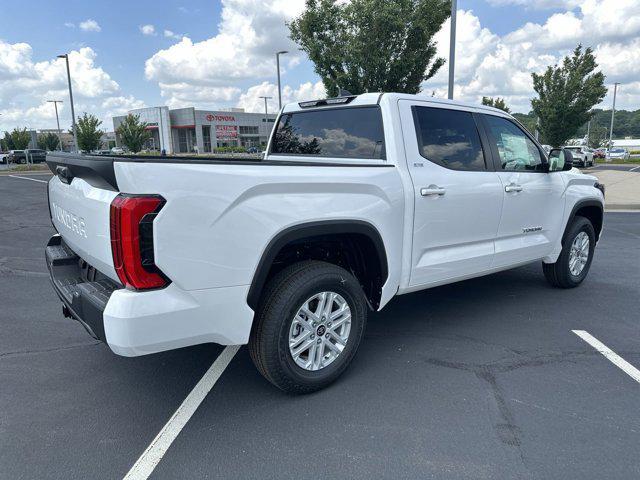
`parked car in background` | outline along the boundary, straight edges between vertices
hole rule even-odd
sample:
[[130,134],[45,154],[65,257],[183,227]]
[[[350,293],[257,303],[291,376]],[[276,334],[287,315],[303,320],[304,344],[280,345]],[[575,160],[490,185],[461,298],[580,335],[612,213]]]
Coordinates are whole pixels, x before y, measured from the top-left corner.
[[[570,152],[554,148],[547,157],[536,140],[507,113],[494,108],[404,94],[367,94],[288,104],[280,111],[264,159],[228,160],[193,157],[162,159],[142,156],[98,157],[55,153],[46,160],[54,175],[48,183],[49,205],[56,232],[45,249],[53,286],[64,305],[63,311],[121,355],[137,356],[208,342],[230,345],[246,344],[257,369],[272,383],[288,392],[307,393],[328,385],[348,367],[363,337],[369,308],[377,312],[395,296],[538,262],[551,286],[576,288],[587,276],[602,226],[605,189],[596,178],[571,167]],[[557,309],[564,297],[548,293]],[[531,295],[548,295],[532,290]]]
[[6,158],[7,158],[7,163],[14,163],[18,164],[26,162],[25,158],[25,154],[24,150],[10,150],[9,153]]
[[573,158],[574,166],[588,167],[593,166],[594,162],[592,150],[587,147],[579,146],[567,146],[563,148],[570,150],[572,154]]
[[121,147],[115,147],[111,148],[111,153],[114,154],[124,154],[125,152],[123,148]]
[[604,159],[606,155],[606,149],[604,148],[599,148],[594,150],[594,158],[597,159]]
[[46,151],[39,149],[28,149],[24,150],[11,150],[7,157],[8,163],[24,164],[27,163],[27,156],[29,163],[41,163],[45,162],[46,158]]
[[258,147],[252,146],[254,147],[249,147],[246,149],[246,153],[250,154],[254,154],[259,153],[259,151]]
[[112,153],[112,151],[108,149],[101,149],[103,150],[98,150],[94,152],[94,154],[99,155],[111,155]]
[[606,157],[607,159],[612,160],[627,160],[631,157],[629,153],[626,149],[622,148],[612,148],[607,152]]
[[25,152],[25,157],[28,158],[29,163],[45,163],[47,151],[40,149],[26,149]]

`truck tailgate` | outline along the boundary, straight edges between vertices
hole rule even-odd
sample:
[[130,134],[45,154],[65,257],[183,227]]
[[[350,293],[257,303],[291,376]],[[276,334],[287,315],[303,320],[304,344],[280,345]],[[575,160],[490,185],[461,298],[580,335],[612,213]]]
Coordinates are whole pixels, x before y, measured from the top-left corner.
[[119,281],[113,265],[110,232],[110,205],[118,192],[91,185],[82,178],[76,177],[68,184],[62,181],[57,175],[50,180],[48,187],[50,208],[53,224],[68,246],[80,257],[92,266],[115,281]]

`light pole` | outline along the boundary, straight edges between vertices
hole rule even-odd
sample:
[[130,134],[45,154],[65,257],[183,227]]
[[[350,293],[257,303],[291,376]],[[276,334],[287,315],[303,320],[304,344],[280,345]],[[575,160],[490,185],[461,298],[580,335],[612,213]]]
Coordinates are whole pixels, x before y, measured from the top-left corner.
[[276,54],[277,73],[278,95],[278,101],[279,111],[282,107],[281,96],[281,89],[280,70],[280,66],[279,57],[281,54],[285,54],[289,52],[287,51],[277,51]]
[[60,58],[64,58],[66,62],[66,66],[68,79],[68,84],[70,100],[72,120],[72,128],[75,146],[74,146],[76,153],[78,150],[77,129],[76,124],[74,106],[73,99],[72,86],[70,72],[69,61],[68,54],[62,54],[57,56]]
[[264,120],[265,126],[265,135],[268,139],[268,115],[267,104],[267,100],[272,98],[274,97],[266,96],[261,96],[258,98],[260,98],[264,99],[265,111],[265,116]]
[[450,38],[449,66],[448,93],[448,99],[453,99],[454,91],[454,78],[455,56],[456,27],[457,0],[451,0],[451,15]]
[[49,103],[53,103],[54,105],[56,117],[57,126],[57,130],[59,142],[59,146],[61,151],[63,150],[61,134],[57,105],[57,103],[63,103],[63,101],[59,100],[48,100],[47,102]]
[[615,108],[617,91],[617,86],[621,84],[618,82],[614,83],[614,91],[613,102],[611,120],[610,131],[609,146],[609,150],[613,147],[612,142],[613,128],[615,112]]

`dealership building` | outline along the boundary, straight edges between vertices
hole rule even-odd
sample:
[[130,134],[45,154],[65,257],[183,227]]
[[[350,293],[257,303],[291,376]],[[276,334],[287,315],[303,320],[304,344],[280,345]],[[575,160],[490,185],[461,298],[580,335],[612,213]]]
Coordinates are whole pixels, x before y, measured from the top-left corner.
[[[130,110],[128,114],[139,115],[141,122],[145,122],[152,137],[146,142],[145,149],[164,151],[168,154],[197,152],[207,153],[218,147],[259,147],[266,144],[276,118],[276,114],[267,114],[249,113],[237,108],[213,111],[195,109],[194,107],[171,109],[165,106]],[[113,117],[114,131],[123,122],[126,116]],[[116,142],[121,146],[121,142],[117,135]]]

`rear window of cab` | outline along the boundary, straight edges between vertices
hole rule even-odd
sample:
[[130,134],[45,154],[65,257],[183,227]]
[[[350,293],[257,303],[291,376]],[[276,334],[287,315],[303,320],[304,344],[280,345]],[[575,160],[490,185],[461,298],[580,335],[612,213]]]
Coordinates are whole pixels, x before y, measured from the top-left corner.
[[271,154],[334,158],[363,159],[385,159],[384,133],[381,114],[379,106],[364,106],[362,107],[348,107],[286,113],[280,116],[272,142],[271,149]]

